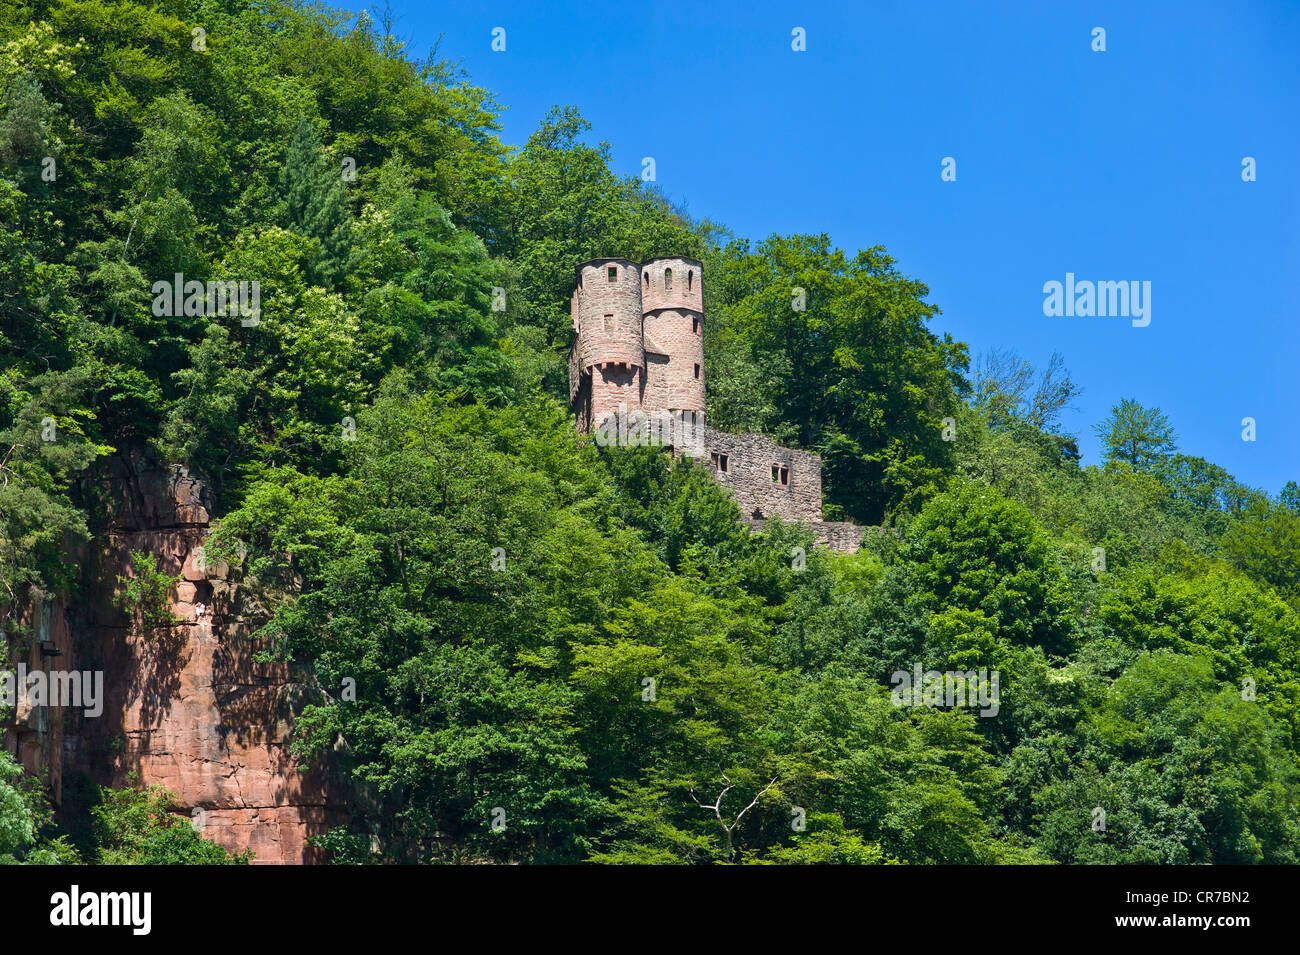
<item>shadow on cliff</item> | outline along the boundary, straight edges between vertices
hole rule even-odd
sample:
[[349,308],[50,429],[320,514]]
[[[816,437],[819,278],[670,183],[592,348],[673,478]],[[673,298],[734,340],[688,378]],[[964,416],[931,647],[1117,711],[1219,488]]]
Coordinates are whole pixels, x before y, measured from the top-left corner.
[[76,495],[91,516],[92,542],[83,576],[84,591],[76,601],[78,621],[83,634],[79,648],[85,664],[104,671],[107,699],[103,716],[86,729],[83,767],[93,779],[119,786],[128,772],[140,769],[140,753],[149,751],[155,731],[162,726],[184,691],[184,672],[199,645],[192,613],[178,598],[176,584],[166,598],[176,624],[143,631],[138,614],[119,604],[126,582],[138,576],[132,552],[153,555],[158,574],[181,575],[191,550],[201,542],[208,517],[199,478],[180,468],[168,467],[153,460],[142,448],[128,448],[106,458],[97,471],[78,482]]
[[[102,718],[88,722],[74,762],[100,785],[123,786],[134,771],[146,785],[163,773],[171,783],[179,766],[182,805],[230,813],[231,827],[221,842],[231,848],[249,845],[254,833],[281,833],[258,845],[264,861],[301,860],[303,839],[322,834],[346,816],[347,795],[339,790],[335,753],[328,752],[303,773],[289,748],[294,720],[305,705],[319,698],[310,669],[256,661],[257,630],[268,616],[267,601],[234,567],[203,565],[200,550],[207,537],[213,504],[200,475],[151,462],[140,453],[117,454],[97,479],[82,482],[81,493],[99,505],[78,613],[84,661],[104,671],[108,697]],[[133,628],[134,618],[114,602],[123,578],[133,577],[132,550],[154,554],[159,573],[179,577],[168,596],[172,611],[184,622],[146,636]],[[189,781],[185,759],[203,764]]]
[[139,703],[139,723],[140,728],[155,729],[160,726],[181,693],[181,675],[189,660],[189,626],[175,626],[161,629],[145,637],[132,637],[129,643],[134,645],[135,666],[127,685],[128,699],[137,699]]

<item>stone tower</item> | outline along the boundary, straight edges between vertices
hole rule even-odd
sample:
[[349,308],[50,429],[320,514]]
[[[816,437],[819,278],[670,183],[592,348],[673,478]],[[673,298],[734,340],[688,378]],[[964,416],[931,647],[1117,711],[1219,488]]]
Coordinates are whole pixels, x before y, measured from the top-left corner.
[[702,265],[698,260],[682,257],[660,257],[641,265],[619,257],[590,260],[575,267],[577,282],[570,308],[577,337],[570,354],[570,398],[577,414],[579,429],[591,431],[612,412],[641,412],[652,417],[685,417],[703,428],[705,412]]
[[595,259],[576,265],[577,286],[570,305],[576,338],[569,354],[570,399],[579,432],[595,435],[598,443],[669,446],[675,455],[694,457],[706,462],[714,479],[731,493],[745,521],[756,528],[773,516],[810,526],[818,540],[837,550],[855,551],[865,531],[859,526],[822,520],[821,458],[813,452],[780,446],[764,435],[719,432],[705,423],[703,269],[700,260],[677,256],[654,258],[640,265],[624,258]]
[[702,264],[697,260],[680,257],[659,257],[644,263],[641,269],[644,342],[648,372],[646,393],[643,399],[644,410],[652,415],[688,413],[694,415],[702,426],[706,409],[704,370]]
[[646,388],[646,359],[644,339],[640,268],[636,263],[620,258],[604,258],[587,261],[576,266],[577,284],[571,303],[572,320],[577,337],[570,355],[570,377],[571,399],[579,410],[579,427],[589,428],[623,407],[627,410],[640,409]]

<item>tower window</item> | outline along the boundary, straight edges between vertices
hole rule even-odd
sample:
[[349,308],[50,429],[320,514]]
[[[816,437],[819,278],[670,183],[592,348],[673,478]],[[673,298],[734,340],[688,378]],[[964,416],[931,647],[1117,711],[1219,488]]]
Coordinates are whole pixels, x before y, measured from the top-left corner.
[[614,314],[606,314],[604,317],[604,330],[611,333],[616,330]]
[[701,368],[699,364],[694,364],[694,375],[695,379],[699,379],[700,377]]
[[665,270],[665,290],[672,290],[672,270],[669,268]]
[[648,288],[650,284],[650,277],[648,271],[644,273],[644,279],[646,287]]
[[693,286],[693,269],[688,272],[688,282],[687,289],[689,293],[692,290]]
[[789,483],[789,472],[788,468],[779,464],[773,464],[771,469],[773,482],[787,487]]
[[699,319],[693,316],[692,321],[692,333],[698,333],[699,329]]
[[617,281],[617,267],[610,266],[607,270],[608,281],[613,282]]

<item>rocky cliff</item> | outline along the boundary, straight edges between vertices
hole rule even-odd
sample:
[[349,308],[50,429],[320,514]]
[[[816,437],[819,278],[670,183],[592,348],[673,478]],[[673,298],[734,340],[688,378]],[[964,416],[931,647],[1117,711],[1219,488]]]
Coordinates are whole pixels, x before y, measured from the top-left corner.
[[[20,707],[16,725],[5,729],[5,744],[30,770],[47,772],[57,806],[64,803],[71,779],[86,778],[110,786],[161,784],[176,794],[179,806],[209,838],[231,849],[253,849],[258,864],[320,862],[306,840],[345,820],[344,799],[327,767],[302,772],[287,747],[294,716],[312,696],[310,674],[285,665],[255,663],[253,633],[266,616],[253,588],[241,582],[238,570],[204,561],[202,550],[213,510],[210,492],[199,475],[158,465],[139,453],[116,455],[98,479],[84,482],[81,493],[103,517],[83,561],[82,589],[63,601],[45,600],[31,613],[34,633],[30,648],[16,647],[14,657],[51,670],[102,671],[105,703],[99,717],[72,706]],[[144,635],[114,603],[120,577],[133,576],[132,550],[155,554],[162,572],[182,577],[169,593],[170,609],[180,623],[164,631]]]

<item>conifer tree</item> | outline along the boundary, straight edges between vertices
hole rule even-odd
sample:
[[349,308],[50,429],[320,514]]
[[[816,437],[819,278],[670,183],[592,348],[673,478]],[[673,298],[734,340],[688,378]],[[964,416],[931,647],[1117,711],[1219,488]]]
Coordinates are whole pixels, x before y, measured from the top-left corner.
[[317,242],[317,252],[309,267],[311,277],[316,283],[333,286],[342,275],[346,267],[350,245],[350,217],[342,171],[332,166],[326,154],[319,134],[308,120],[304,119],[298,125],[279,176],[280,216],[282,223],[294,231]]

